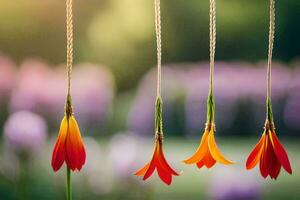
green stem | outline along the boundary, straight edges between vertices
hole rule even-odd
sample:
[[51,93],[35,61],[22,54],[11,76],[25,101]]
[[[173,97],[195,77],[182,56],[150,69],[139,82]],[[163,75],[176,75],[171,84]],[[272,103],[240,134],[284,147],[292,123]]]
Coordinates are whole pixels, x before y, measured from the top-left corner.
[[67,167],[67,183],[66,198],[67,200],[71,200],[72,198],[72,196],[71,191],[72,193],[71,189],[72,191],[71,184],[71,171],[69,167]]
[[156,134],[161,134],[161,137],[163,133],[162,132],[162,105],[163,103],[161,97],[158,96],[156,100],[155,109],[155,128]]

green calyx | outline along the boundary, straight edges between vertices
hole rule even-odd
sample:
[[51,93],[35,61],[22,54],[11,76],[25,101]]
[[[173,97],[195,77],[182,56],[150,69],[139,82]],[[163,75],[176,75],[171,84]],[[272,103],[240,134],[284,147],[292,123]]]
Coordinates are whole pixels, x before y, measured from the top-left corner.
[[155,107],[155,130],[156,134],[158,134],[162,136],[163,132],[162,131],[163,126],[162,123],[162,105],[163,103],[161,97],[157,97]]
[[268,121],[272,124],[274,124],[274,122],[272,108],[271,98],[269,97],[267,97],[266,102],[266,113],[267,111],[266,117]]
[[206,123],[208,124],[214,122],[215,116],[215,100],[213,95],[211,91],[208,96],[207,103],[207,119]]

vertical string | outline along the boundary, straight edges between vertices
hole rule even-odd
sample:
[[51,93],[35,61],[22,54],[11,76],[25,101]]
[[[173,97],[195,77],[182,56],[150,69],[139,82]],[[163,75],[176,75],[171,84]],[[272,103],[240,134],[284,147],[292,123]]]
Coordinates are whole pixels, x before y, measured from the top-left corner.
[[274,43],[275,31],[275,0],[270,0],[270,14],[269,31],[269,38],[268,55],[267,72],[267,99],[269,99],[270,101],[271,95],[271,73],[272,67],[271,69],[272,61],[272,56]]
[[73,7],[72,9],[73,0],[66,0],[66,25],[67,31],[66,35],[67,39],[67,77],[68,81],[67,94],[69,97],[71,90],[71,77],[73,61]]
[[209,23],[210,31],[210,68],[210,83],[209,94],[212,95],[213,93],[213,81],[214,69],[215,55],[216,37],[216,5],[215,0],[210,0],[210,25]]
[[160,4],[160,0],[154,0],[155,8],[155,29],[156,33],[157,51],[157,97],[161,97],[161,60],[162,52],[161,35],[161,17]]
[[[73,62],[73,10],[72,3],[73,5],[73,0],[66,0],[66,25],[67,33],[66,31],[67,43],[67,93],[66,110],[66,114],[68,118],[71,114],[72,112],[71,102],[71,98],[70,94],[71,90],[71,77]],[[67,187],[66,196],[67,200],[71,200],[72,199],[71,192],[71,172],[69,167],[67,165]]]

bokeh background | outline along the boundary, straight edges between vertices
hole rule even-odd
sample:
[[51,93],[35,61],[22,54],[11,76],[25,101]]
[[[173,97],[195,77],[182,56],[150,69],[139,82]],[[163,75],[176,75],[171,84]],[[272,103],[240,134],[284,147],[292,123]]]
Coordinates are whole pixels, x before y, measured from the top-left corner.
[[[156,73],[155,67],[156,57],[153,2],[149,0],[75,0],[74,4],[75,24],[75,61],[72,92],[75,110],[87,150],[87,162],[81,173],[75,173],[73,177],[74,200],[103,199],[109,200],[130,199],[176,200],[189,199],[235,200],[262,199],[284,199],[295,200],[300,198],[300,144],[300,27],[298,21],[300,17],[300,0],[277,1],[277,22],[274,58],[272,95],[277,132],[289,154],[293,169],[292,177],[283,171],[277,181],[265,180],[261,178],[258,170],[245,171],[245,159],[261,135],[265,117],[266,67],[269,0],[229,0],[217,2],[217,43],[215,79],[217,139],[223,153],[238,163],[232,166],[217,166],[209,170],[183,165],[181,160],[192,154],[198,145],[205,124],[205,104],[208,91],[208,44],[208,16],[209,1],[189,0],[162,0],[163,49],[163,81],[165,152],[168,160],[175,169],[182,172],[182,176],[175,178],[171,187],[167,187],[155,176],[145,183],[131,174],[151,158],[154,132],[154,112]],[[63,113],[66,86],[65,59],[65,6],[62,0],[0,0],[0,194],[0,200],[65,199],[65,169],[55,174],[50,167],[51,153]]]

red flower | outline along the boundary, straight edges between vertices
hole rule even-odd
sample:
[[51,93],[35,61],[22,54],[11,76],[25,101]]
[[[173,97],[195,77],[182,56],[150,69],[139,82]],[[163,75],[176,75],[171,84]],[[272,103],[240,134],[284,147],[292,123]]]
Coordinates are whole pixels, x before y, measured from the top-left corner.
[[206,166],[208,168],[210,168],[214,166],[217,160],[220,163],[227,165],[229,164],[233,164],[233,162],[228,160],[223,156],[221,152],[217,146],[214,135],[215,135],[215,128],[214,124],[210,123],[206,127],[199,146],[193,156],[183,161],[184,163],[189,164],[196,164],[198,168],[203,168],[201,167]]
[[55,172],[59,170],[63,164],[65,162],[72,171],[76,170],[76,169],[80,171],[83,165],[85,164],[86,156],[84,145],[81,136],[79,128],[75,119],[73,115],[69,117],[65,116],[62,120],[58,137],[53,151],[51,164],[53,169]]
[[277,137],[273,127],[268,121],[266,124],[265,130],[260,140],[248,157],[246,165],[247,170],[254,168],[259,162],[261,175],[265,178],[270,174],[271,179],[276,179],[280,172],[281,166],[290,174],[292,174],[292,171],[288,156],[283,146]]
[[153,173],[155,169],[156,169],[159,176],[162,181],[168,185],[170,185],[172,181],[172,175],[177,176],[179,176],[179,174],[173,170],[167,162],[166,160],[163,152],[162,139],[158,137],[156,137],[156,139],[152,160],[148,163],[142,168],[135,173],[136,176],[143,176],[143,180],[145,180],[149,178]]

